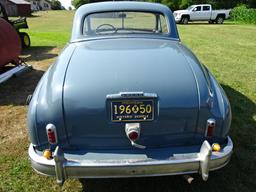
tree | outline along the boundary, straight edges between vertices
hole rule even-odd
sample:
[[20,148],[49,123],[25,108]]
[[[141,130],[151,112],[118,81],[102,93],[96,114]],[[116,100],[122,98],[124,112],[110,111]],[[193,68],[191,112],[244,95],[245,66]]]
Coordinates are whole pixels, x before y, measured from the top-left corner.
[[72,4],[76,9],[80,7],[81,5],[86,4],[94,1],[90,0],[72,0]]
[[181,2],[181,0],[161,0],[161,3],[166,5],[172,9],[172,10],[176,10],[180,8],[180,6],[179,6]]
[[164,4],[171,8],[173,11],[178,9],[182,9],[186,8],[191,5],[196,4],[212,4],[212,5],[214,9],[229,8],[233,8],[236,6],[240,4],[244,4],[248,6],[248,7],[255,8],[256,6],[256,0],[147,0],[145,1],[158,2]]
[[60,2],[61,1],[56,0],[52,0],[51,3],[51,8],[54,10],[62,10],[62,6]]
[[256,0],[249,0],[249,6],[252,8],[256,8]]
[[[213,5],[214,9],[227,8],[232,8],[240,4],[244,4],[250,7],[255,8],[256,6],[256,0],[143,0],[146,1],[160,3],[164,4],[171,8],[173,11],[178,9],[182,9],[186,8],[191,5],[196,4],[204,4],[208,3]],[[103,1],[101,0],[72,0],[72,5],[76,8],[80,7],[81,5],[89,3]]]

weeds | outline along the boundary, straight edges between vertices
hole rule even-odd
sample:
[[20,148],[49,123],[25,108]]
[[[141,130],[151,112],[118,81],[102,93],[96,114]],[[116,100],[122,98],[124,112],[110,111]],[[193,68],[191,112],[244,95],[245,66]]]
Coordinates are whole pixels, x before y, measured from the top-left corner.
[[246,5],[241,5],[236,7],[232,10],[231,15],[231,17],[233,21],[243,23],[252,24],[256,24],[256,9],[251,8],[247,8]]

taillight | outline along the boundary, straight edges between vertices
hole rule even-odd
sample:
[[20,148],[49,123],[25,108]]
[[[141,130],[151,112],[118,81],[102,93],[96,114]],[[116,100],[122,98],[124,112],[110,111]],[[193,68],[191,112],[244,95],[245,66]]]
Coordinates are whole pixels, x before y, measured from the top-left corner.
[[208,137],[209,137],[213,136],[214,130],[216,126],[216,122],[215,119],[208,119],[207,121],[206,134],[204,134]]
[[48,141],[50,144],[57,144],[57,133],[55,125],[51,124],[49,124],[46,126],[46,130]]

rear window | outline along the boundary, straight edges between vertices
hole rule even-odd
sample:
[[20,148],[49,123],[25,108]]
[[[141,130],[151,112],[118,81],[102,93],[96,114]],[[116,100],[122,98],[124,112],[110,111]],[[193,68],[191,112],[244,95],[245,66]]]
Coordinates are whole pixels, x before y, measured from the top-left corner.
[[166,19],[164,15],[160,13],[143,12],[119,11],[117,12],[103,12],[90,14],[85,17],[83,27],[83,35],[88,36],[102,35],[121,34],[157,34],[162,35],[170,33],[167,25]]

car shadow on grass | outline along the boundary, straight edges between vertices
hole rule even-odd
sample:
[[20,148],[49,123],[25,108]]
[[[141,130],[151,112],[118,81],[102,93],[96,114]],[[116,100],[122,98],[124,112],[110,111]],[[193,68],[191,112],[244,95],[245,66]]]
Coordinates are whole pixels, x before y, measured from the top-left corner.
[[32,69],[33,70],[29,71],[23,73],[16,77],[13,77],[7,81],[1,84],[0,85],[0,106],[7,105],[11,105],[15,106],[20,105],[18,106],[26,105],[26,100],[28,96],[28,95],[32,94],[38,82],[44,73],[44,71]]
[[41,61],[46,59],[50,59],[54,58],[58,56],[58,54],[52,53],[49,52],[55,48],[57,48],[54,46],[34,46],[27,48],[22,51],[22,56],[21,56],[25,62],[34,61]]
[[[0,84],[0,106],[7,105],[25,105],[26,103],[27,96],[33,93],[39,80],[40,80],[45,71],[34,68],[34,69],[25,72],[16,77],[12,77],[12,78],[5,82]],[[58,55],[50,52],[56,47],[52,46],[34,46],[36,47],[31,47],[22,51],[22,56],[21,56],[24,61],[29,64],[34,63],[32,64],[36,63],[37,67],[45,69],[47,69],[49,65],[50,61],[47,60],[52,59]]]
[[222,85],[231,103],[233,117],[231,126],[230,135],[234,143],[234,151],[231,160],[227,166],[217,171],[211,172],[207,182],[202,181],[200,174],[192,174],[195,179],[191,185],[184,180],[182,176],[149,177],[145,178],[133,178],[111,179],[92,179],[80,180],[83,186],[83,192],[98,192],[102,191],[107,192],[107,191],[116,192],[131,192],[129,191],[137,192],[141,191],[152,192],[157,192],[155,191],[163,192],[186,191],[236,191],[254,191],[256,186],[255,180],[256,176],[256,139],[256,129],[255,131],[256,124],[255,120],[256,110],[256,104],[247,97],[231,87],[226,85]]

